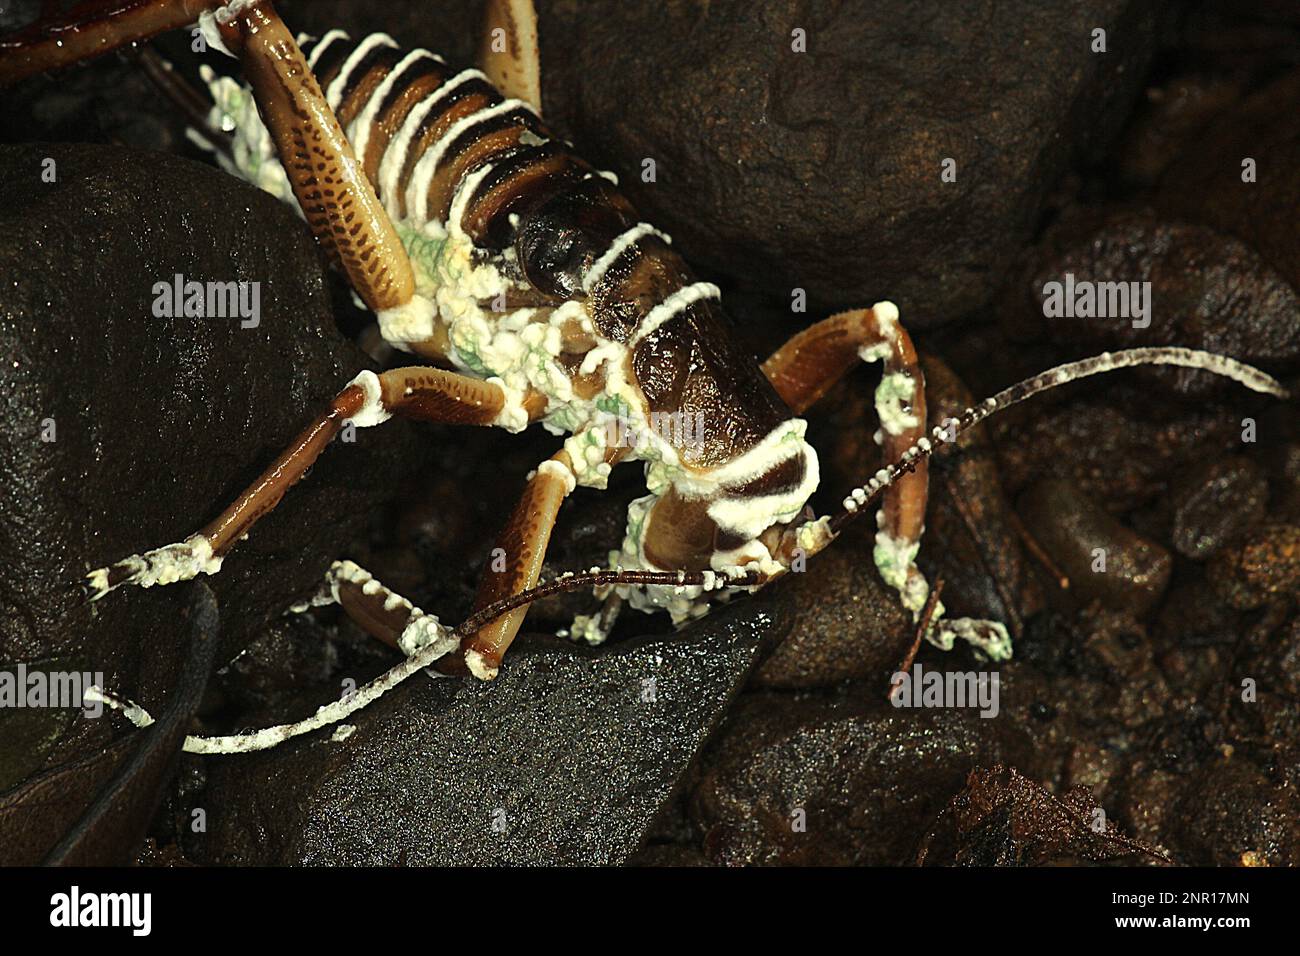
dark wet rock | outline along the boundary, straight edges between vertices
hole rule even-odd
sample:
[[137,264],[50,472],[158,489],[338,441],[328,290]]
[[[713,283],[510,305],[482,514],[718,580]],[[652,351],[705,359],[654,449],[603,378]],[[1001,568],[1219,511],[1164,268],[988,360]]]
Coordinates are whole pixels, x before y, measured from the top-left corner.
[[1242,74],[1255,79],[1266,79],[1297,65],[1297,51],[1300,47],[1300,10],[1289,0],[1208,0],[1190,6],[1190,15],[1184,27],[1185,54],[1195,62],[1209,64],[1216,70]]
[[133,865],[143,867],[162,867],[171,868],[192,866],[190,862],[184,858],[179,848],[174,844],[160,845],[154,838],[147,838]]
[[1167,599],[1163,602],[1155,622],[1155,633],[1166,645],[1200,647],[1229,644],[1237,640],[1241,632],[1242,615],[1224,603],[1202,576],[1189,574],[1179,576],[1177,585],[1170,589]]
[[1175,550],[1189,558],[1200,560],[1210,557],[1232,538],[1243,533],[1263,517],[1268,502],[1268,480],[1263,469],[1250,460],[1238,455],[1205,462],[1178,480],[1171,490],[1169,505],[1172,512],[1172,543]]
[[1132,186],[1153,186],[1164,171],[1217,115],[1234,104],[1241,95],[1245,84],[1245,77],[1206,72],[1176,76],[1146,89],[1142,101],[1125,134],[1119,149],[1120,175]]
[[1144,627],[1127,612],[1107,610],[1095,603],[1084,609],[1079,622],[1079,639],[1074,649],[1076,664],[1081,674],[1091,680],[1076,687],[1082,699],[1075,702],[1075,711],[1088,722],[1109,732],[1129,733],[1173,709],[1174,702],[1167,683],[1155,660],[1154,651]]
[[[1149,345],[1175,345],[1206,350],[1272,368],[1287,368],[1300,359],[1300,296],[1289,282],[1242,242],[1202,225],[1165,221],[1148,212],[1125,210],[1102,216],[1092,213],[1067,219],[1054,228],[1030,256],[1028,265],[1009,283],[1010,297],[1004,315],[1010,331],[1020,339],[1050,336],[1054,341],[1098,351]],[[1107,293],[1105,315],[1058,314],[1045,290],[1053,283],[1065,285],[1071,275],[1076,291],[1085,283],[1107,283],[1127,292],[1129,283],[1150,283],[1145,315],[1137,316],[1134,303]],[[1178,393],[1197,394],[1241,388],[1221,377],[1189,369],[1152,369],[1137,374],[1163,377]]]
[[884,700],[884,693],[870,687],[855,689],[841,702],[793,698],[767,693],[746,696],[704,759],[705,770],[691,800],[691,815],[704,834],[705,853],[715,862],[733,864],[895,865],[909,860],[919,834],[974,767],[999,762],[1015,764],[1037,775],[1037,757],[1024,733],[1005,719],[981,719],[974,710],[932,709],[896,709]]
[[1222,730],[1213,698],[1206,701],[1191,700],[1162,714],[1144,731],[1149,735],[1145,749],[1162,768],[1178,774],[1187,774],[1193,772],[1218,753]]
[[1084,494],[1114,514],[1125,513],[1164,492],[1169,478],[1190,464],[1241,449],[1241,409],[1207,402],[1194,407],[1168,405],[1150,388],[1134,388],[1112,380],[1096,384],[1097,396],[1053,402],[1049,399],[1032,401],[991,419],[991,429],[996,437],[1005,488],[1014,495],[1038,478],[1067,478]]
[[[1106,804],[1109,811],[1134,838],[1165,848],[1169,845],[1165,837],[1177,815],[1177,802],[1188,779],[1161,766],[1153,759],[1138,754],[1132,756],[1116,779],[1112,783],[1113,798]],[[1176,852],[1175,859],[1183,862]]]
[[1239,542],[1221,551],[1211,564],[1208,575],[1217,592],[1235,608],[1246,609],[1258,607],[1273,599],[1293,597],[1300,589],[1300,526],[1292,524],[1271,524],[1254,529]]
[[1123,756],[1116,751],[1093,741],[1080,741],[1069,754],[1065,767],[1064,780],[1069,787],[1084,787],[1104,803],[1106,790],[1115,774],[1123,765]]
[[1245,759],[1225,757],[1206,766],[1188,782],[1174,812],[1170,816],[1170,842],[1181,862],[1198,866],[1294,866],[1300,863],[1300,805],[1294,780],[1272,779]]
[[703,867],[712,865],[706,856],[695,847],[679,844],[657,844],[645,847],[627,862],[631,866],[656,867]]
[[1110,607],[1127,610],[1140,617],[1156,605],[1168,584],[1172,563],[1169,553],[1158,544],[1143,538],[1110,515],[1066,480],[1045,480],[1030,487],[1019,499],[1018,507],[1026,527],[1069,580],[1071,596],[1083,601],[1098,600]]
[[774,599],[787,605],[799,623],[757,670],[751,682],[757,687],[794,689],[829,685],[853,678],[867,678],[884,690],[911,643],[914,630],[910,616],[902,607],[895,592],[881,581],[868,549],[855,541],[841,540],[811,560],[805,573],[791,576],[774,588]]
[[792,622],[764,598],[725,609],[678,635],[634,640],[592,651],[549,638],[520,638],[494,682],[417,676],[349,720],[357,730],[339,743],[324,731],[257,755],[211,760],[208,787],[198,804],[209,808],[210,833],[191,836],[185,855],[200,862],[254,864],[604,864],[624,862],[637,850],[686,766],[717,722],[767,642],[779,640]]
[[1288,630],[1280,647],[1276,649],[1278,682],[1280,690],[1300,701],[1300,619],[1296,619]]
[[[1023,622],[1044,607],[1043,590],[1030,569],[1020,535],[1015,530],[1016,519],[1002,489],[995,451],[983,425],[962,436],[958,445],[931,459],[930,501],[919,563],[931,580],[944,578],[943,600],[949,615],[1004,622],[1015,639],[1023,631]],[[935,425],[975,404],[975,396],[942,360],[926,355],[922,361],[927,391],[928,421]]]
[[[136,748],[80,816],[42,860],[46,866],[126,866],[134,857],[163,798],[164,788],[181,757],[181,748],[201,702],[217,654],[219,628],[218,608],[211,589],[200,580],[185,587],[191,602],[186,627],[190,632],[184,640],[187,650],[185,663],[166,710],[159,713],[153,723],[130,736]],[[27,843],[25,826],[19,833],[6,833],[0,843],[10,850]]]
[[[1168,172],[1161,183],[1157,204],[1166,213],[1202,222],[1247,243],[1295,289],[1300,291],[1300,239],[1295,228],[1295,210],[1300,207],[1300,178],[1294,172],[1300,165],[1300,115],[1295,107],[1300,100],[1300,69],[1292,69],[1288,74],[1250,96],[1212,125]],[[1243,160],[1254,159],[1256,182],[1243,182]]]
[[964,789],[950,801],[924,839],[917,856],[917,865],[993,866],[1040,866],[1058,863],[1127,859],[1131,862],[1169,862],[1158,850],[1121,833],[1086,787],[1074,787],[1057,797],[1013,768],[995,767],[971,771]]
[[[0,662],[56,660],[102,674],[109,687],[159,712],[177,673],[179,644],[158,639],[173,632],[186,601],[181,588],[124,589],[91,606],[84,602],[80,586],[86,571],[141,550],[181,539],[208,521],[294,437],[310,415],[363,367],[360,357],[333,329],[320,258],[300,219],[275,200],[208,167],[163,156],[110,148],[47,145],[0,149],[0,274],[8,277],[0,295],[0,415],[0,514]],[[358,435],[355,444],[330,449],[310,475],[228,560],[212,583],[223,611],[225,655],[242,646],[263,623],[313,588],[386,491],[376,475],[397,475],[420,458],[411,427],[401,423]],[[245,330],[233,319],[159,319],[152,316],[153,285],[179,273],[191,278],[261,282],[261,325]],[[80,757],[109,738],[108,722],[76,720],[60,735],[44,725],[16,745],[45,766]],[[56,160],[57,183],[39,179],[45,157]]]
[[[613,167],[647,217],[669,231],[698,266],[759,285],[788,300],[792,287],[806,288],[815,311],[891,298],[914,327],[926,327],[970,311],[990,299],[1012,251],[1032,231],[1043,198],[1071,161],[1102,147],[1118,129],[1145,73],[1164,4],[1096,0],[1063,8],[1022,0],[957,9],[935,0],[843,5],[818,16],[792,0],[763,4],[716,0],[708,5],[600,5],[572,2],[541,5],[541,39],[547,114],[571,130],[579,149]],[[1090,52],[1092,29],[1107,30],[1108,53]],[[806,30],[807,53],[791,52],[794,28]],[[641,181],[643,158],[656,161],[656,182]],[[940,179],[945,157],[957,162],[956,182]]]

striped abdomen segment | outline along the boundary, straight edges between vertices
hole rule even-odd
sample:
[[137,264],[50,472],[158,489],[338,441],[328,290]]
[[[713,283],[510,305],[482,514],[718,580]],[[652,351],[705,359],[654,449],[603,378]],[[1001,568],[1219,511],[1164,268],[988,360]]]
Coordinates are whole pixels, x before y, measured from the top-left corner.
[[664,235],[639,221],[634,209],[611,182],[554,138],[529,105],[505,98],[476,70],[456,70],[428,51],[401,51],[390,37],[379,33],[356,42],[336,30],[303,46],[331,105],[344,123],[364,169],[391,215],[418,225],[435,220],[463,230],[476,245],[491,253],[513,248],[523,279],[554,301],[586,300],[600,335],[629,347],[632,368],[651,411],[697,413],[705,424],[703,446],[687,450],[685,457],[703,466],[719,463],[754,445],[789,414],[752,358],[735,345],[714,286],[697,282]]
[[[431,220],[462,227],[478,245],[501,248],[510,242],[509,213],[545,200],[558,184],[577,180],[591,170],[556,143],[529,104],[503,97],[479,71],[451,69],[441,57],[424,50],[404,51],[387,34],[375,34],[355,42],[340,31],[332,31],[317,41],[303,40],[308,61],[353,144],[359,160],[393,218],[419,225]],[[459,221],[451,224],[452,205],[459,198]]]

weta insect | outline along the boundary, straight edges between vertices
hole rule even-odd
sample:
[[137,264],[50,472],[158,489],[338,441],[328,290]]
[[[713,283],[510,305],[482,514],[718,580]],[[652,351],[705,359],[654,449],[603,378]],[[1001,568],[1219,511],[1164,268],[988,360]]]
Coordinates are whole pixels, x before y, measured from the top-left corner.
[[[500,49],[485,48],[481,70],[456,70],[427,50],[406,51],[384,33],[356,40],[334,30],[317,39],[292,36],[268,0],[136,0],[57,29],[35,30],[1,45],[0,83],[197,21],[208,42],[237,57],[249,87],[205,71],[217,120],[234,123],[233,150],[224,167],[299,207],[317,238],[377,318],[383,339],[431,364],[357,376],[262,475],[208,525],[181,542],[129,557],[87,575],[95,600],[124,585],[159,586],[219,572],[223,558],[302,475],[344,425],[377,426],[395,415],[446,424],[494,426],[517,432],[536,422],[565,439],[563,447],[534,471],[499,540],[508,568],[484,573],[471,619],[454,632],[349,562],[336,562],[314,603],[337,602],[371,632],[400,648],[408,659],[354,696],[302,722],[238,737],[190,740],[186,749],[210,753],[257,749],[339,720],[439,658],[486,680],[495,676],[533,598],[549,590],[597,584],[608,593],[604,612],[575,622],[575,633],[599,642],[620,606],[668,611],[678,624],[702,614],[717,593],[761,587],[829,545],[844,525],[880,496],[875,564],[933,644],[949,649],[959,637],[994,659],[1011,655],[1008,631],[998,622],[947,619],[915,562],[924,526],[929,455],[996,410],[1078,378],[1144,363],[1205,369],[1275,396],[1286,394],[1269,375],[1225,357],[1178,348],[1145,348],[1098,356],[1041,373],[930,429],[915,349],[892,303],[837,314],[799,333],[760,365],[733,341],[716,286],[696,278],[661,231],[642,221],[609,174],[593,169],[553,135],[540,118],[536,18],[528,0],[491,2],[488,16],[511,37]],[[845,497],[843,514],[816,518],[806,506],[821,476],[801,415],[859,361],[884,363],[875,399],[887,467]],[[561,503],[579,485],[603,488],[614,465],[643,460],[648,493],[629,507],[626,535],[608,570],[572,576],[539,589],[540,568]],[[656,426],[656,415],[698,424],[689,439]]]

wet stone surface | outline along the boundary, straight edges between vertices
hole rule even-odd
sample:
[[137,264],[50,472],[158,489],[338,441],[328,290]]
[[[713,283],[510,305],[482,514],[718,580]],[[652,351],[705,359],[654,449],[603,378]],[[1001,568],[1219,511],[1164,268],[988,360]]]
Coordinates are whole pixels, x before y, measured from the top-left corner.
[[[1164,4],[1095,0],[1062,8],[1025,0],[953,7],[937,0],[842,4],[817,13],[792,0],[755,4],[740,0],[671,5],[611,4],[599,7],[573,1],[542,5],[544,94],[555,116],[592,155],[611,164],[635,200],[699,264],[788,301],[791,288],[805,288],[818,310],[855,306],[890,297],[915,329],[955,318],[990,300],[1010,253],[1030,233],[1044,196],[1072,160],[1097,152],[1118,131],[1148,64]],[[1090,53],[1088,38],[1094,28],[1105,28],[1111,44],[1105,57]],[[955,161],[955,182],[940,177],[945,158]],[[646,158],[657,164],[653,184],[641,178]],[[806,34],[806,52],[793,52],[795,28]]]
[[[107,148],[52,146],[0,147],[0,276],[0,415],[8,425],[0,431],[0,552],[0,663],[97,673],[117,691],[160,711],[176,676],[183,588],[117,592],[92,606],[80,589],[87,571],[145,549],[180,540],[212,518],[304,425],[308,416],[363,367],[364,357],[334,330],[319,257],[297,217],[274,200],[213,170],[180,159]],[[222,651],[230,657],[269,620],[316,586],[326,568],[378,499],[374,471],[396,474],[419,460],[406,425],[327,453],[311,476],[227,563],[214,585],[225,618]],[[68,711],[6,711],[0,788],[108,742],[109,721],[79,720]],[[154,284],[176,276],[261,282],[259,325],[241,329],[239,319],[166,319],[153,316]],[[56,183],[40,180],[46,159],[55,162]]]
[[1063,480],[1044,480],[1030,487],[1019,499],[1019,510],[1026,527],[1069,580],[1070,589],[1082,601],[1097,599],[1111,607],[1127,608],[1140,615],[1153,608],[1163,595],[1172,570],[1169,552],[1158,544],[1141,537],[1077,491],[1073,485]]
[[655,815],[702,742],[722,716],[760,651],[791,626],[791,618],[764,601],[719,613],[684,635],[628,641],[610,650],[584,651],[557,639],[523,638],[512,648],[511,663],[493,683],[418,675],[354,718],[355,732],[338,743],[318,735],[267,753],[212,762],[200,805],[222,809],[211,813],[212,830],[186,841],[190,858],[215,863],[332,865],[607,864],[623,862],[639,847]]

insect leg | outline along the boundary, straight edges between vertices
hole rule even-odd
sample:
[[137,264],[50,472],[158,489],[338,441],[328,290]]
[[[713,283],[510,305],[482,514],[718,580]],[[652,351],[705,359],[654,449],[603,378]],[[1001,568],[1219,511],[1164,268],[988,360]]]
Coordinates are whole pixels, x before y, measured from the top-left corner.
[[[549,541],[561,504],[573,490],[576,483],[568,453],[562,450],[532,473],[520,499],[497,540],[496,556],[504,561],[504,570],[497,569],[490,563],[483,573],[474,605],[476,611],[500,599],[531,588],[537,584]],[[495,677],[502,658],[521,626],[528,608],[523,606],[496,618],[463,642],[466,666],[475,676],[485,680]]]
[[541,111],[540,59],[536,11],[533,0],[487,0],[478,56],[480,68],[493,84],[507,97],[525,100]]
[[[368,370],[349,383],[255,482],[210,524],[184,541],[132,557],[88,574],[89,590],[95,600],[124,583],[145,587],[168,584],[218,572],[223,558],[262,516],[272,510],[347,423],[361,428],[383,423],[394,414],[446,424],[493,425],[503,413],[516,418],[521,410],[511,406],[506,392],[495,383],[439,369],[418,367],[392,370],[378,375]],[[524,398],[522,413],[531,416],[530,398]]]
[[0,40],[0,88],[14,84],[28,77],[86,60],[195,22],[200,14],[220,7],[226,0],[101,0],[97,3],[81,3],[63,15],[42,16],[30,26]]
[[436,641],[447,641],[449,651],[459,646],[459,640],[450,636],[450,630],[442,625],[435,616],[426,613],[404,597],[388,588],[353,561],[345,560],[333,562],[316,597],[291,609],[295,611],[331,604],[338,604],[350,618],[367,633],[410,657]]
[[402,242],[297,43],[268,0],[239,0],[219,9],[213,19],[225,45],[239,60],[296,197],[318,242],[334,257],[363,301],[374,312],[391,312],[411,306],[415,288],[414,272]]
[[[793,411],[800,414],[822,397],[836,381],[860,361],[883,361],[884,373],[874,399],[881,426],[880,437],[885,460],[893,461],[926,436],[926,412],[924,380],[910,336],[898,321],[898,311],[892,303],[882,302],[869,309],[841,312],[799,333],[777,350],[762,366],[766,376]],[[922,457],[911,471],[888,488],[877,516],[878,528],[873,558],[884,580],[900,593],[904,606],[919,620],[929,593],[929,586],[915,562],[923,532],[928,494],[928,461]],[[948,649],[959,635],[997,658],[1009,653],[1009,639],[1004,626],[995,622],[940,619],[942,605],[936,611],[926,638]]]

